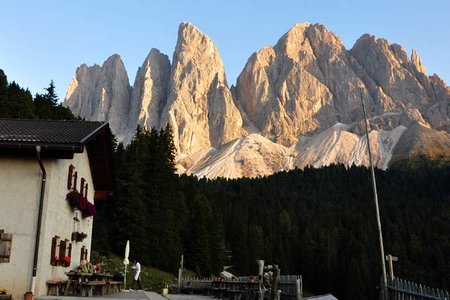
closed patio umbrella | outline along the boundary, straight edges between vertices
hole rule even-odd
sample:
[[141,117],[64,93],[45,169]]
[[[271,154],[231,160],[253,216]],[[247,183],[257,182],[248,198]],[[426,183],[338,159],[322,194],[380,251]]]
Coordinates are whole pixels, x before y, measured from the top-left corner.
[[123,262],[123,263],[125,266],[124,286],[124,290],[126,290],[126,279],[127,267],[129,263],[129,256],[130,248],[129,241],[128,239],[125,248],[125,256]]

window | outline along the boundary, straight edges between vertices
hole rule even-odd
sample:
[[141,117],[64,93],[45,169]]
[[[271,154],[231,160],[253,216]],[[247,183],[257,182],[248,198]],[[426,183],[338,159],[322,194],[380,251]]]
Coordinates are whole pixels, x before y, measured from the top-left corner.
[[9,263],[10,261],[11,250],[12,238],[12,234],[6,233],[4,233],[4,230],[0,230],[0,263]]
[[88,251],[85,246],[82,246],[80,254],[80,263],[83,260],[87,260],[88,255]]
[[[67,241],[69,240],[60,240],[58,245],[58,241],[59,237],[57,236],[52,237],[51,250],[50,264],[54,266],[66,266],[64,267],[70,266],[72,245]],[[57,247],[59,247],[59,251],[57,252]]]

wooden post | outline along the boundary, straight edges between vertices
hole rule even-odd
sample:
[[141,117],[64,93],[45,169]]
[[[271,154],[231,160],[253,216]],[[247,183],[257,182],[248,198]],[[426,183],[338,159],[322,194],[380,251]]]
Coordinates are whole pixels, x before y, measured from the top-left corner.
[[302,277],[301,277],[296,280],[296,299],[298,300],[302,300],[303,296],[302,298]]
[[393,265],[394,260],[395,262],[398,261],[398,257],[392,256],[391,254],[387,254],[389,255],[386,255],[386,260],[388,261],[389,273],[389,278],[391,282],[395,279]]
[[182,277],[183,269],[184,259],[184,255],[181,255],[180,267],[179,270],[178,279],[179,287],[179,291],[177,292],[181,293],[182,285]]
[[374,201],[376,214],[376,218],[378,230],[381,261],[382,267],[383,287],[383,291],[382,298],[384,300],[388,300],[388,296],[387,277],[386,272],[384,248],[380,215],[378,199],[376,182],[374,169],[371,152],[370,145],[369,133],[368,122],[366,114],[365,106],[361,90],[361,99],[364,117],[365,129],[367,141],[368,154],[369,158],[369,162],[371,173],[372,185]]
[[278,265],[274,265],[274,272],[272,280],[272,288],[273,294],[275,299],[279,300],[278,285],[279,278],[280,274],[280,270],[278,267]]

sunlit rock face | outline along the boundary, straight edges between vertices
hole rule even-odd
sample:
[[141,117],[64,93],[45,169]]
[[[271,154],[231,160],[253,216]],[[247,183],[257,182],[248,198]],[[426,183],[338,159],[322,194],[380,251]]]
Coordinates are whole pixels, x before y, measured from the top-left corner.
[[125,144],[130,141],[138,125],[145,128],[159,128],[162,112],[167,102],[167,93],[170,76],[171,65],[168,56],[161,53],[156,49],[152,49],[142,65],[138,70],[136,76],[132,91],[129,115],[127,119],[127,129],[125,135]]
[[361,36],[350,50],[346,49],[339,37],[320,24],[301,23],[294,26],[272,46],[263,47],[249,58],[235,85],[229,88],[219,53],[211,39],[192,24],[182,23],[179,28],[177,44],[170,63],[168,56],[153,48],[137,72],[133,87],[130,86],[124,66],[118,55],[111,56],[102,66],[79,66],[69,87],[64,104],[76,114],[90,120],[108,121],[117,138],[126,144],[131,140],[137,126],[160,129],[169,124],[173,130],[179,172],[214,178],[258,177],[293,168],[309,166],[320,167],[335,163],[347,165],[369,165],[362,105],[364,101],[370,125],[369,139],[375,165],[385,170],[393,161],[423,155],[431,157],[450,156],[450,88],[435,74],[428,77],[424,64],[415,50],[409,57],[401,46],[367,34]]
[[239,137],[243,134],[241,114],[234,103],[225,78],[223,63],[217,50],[211,39],[190,23],[182,23],[179,28],[177,45],[173,57],[173,63],[170,78],[167,103],[162,115],[161,126],[168,122],[173,128],[175,144],[181,154],[191,154],[211,146],[215,147]]
[[101,67],[97,65],[90,67],[84,64],[79,67],[69,86],[64,102],[64,106],[69,107],[74,114],[88,120],[95,120],[109,122],[111,129],[119,139],[125,138],[124,133],[127,129],[125,120],[128,118],[129,110],[129,105],[131,90],[129,84],[128,76],[123,63],[119,55],[115,54],[108,58]]

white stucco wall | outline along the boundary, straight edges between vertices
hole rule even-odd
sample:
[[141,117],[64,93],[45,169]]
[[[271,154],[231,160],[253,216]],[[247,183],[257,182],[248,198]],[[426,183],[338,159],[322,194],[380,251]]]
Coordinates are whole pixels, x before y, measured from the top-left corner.
[[[67,181],[69,165],[73,165],[78,173],[77,189],[80,190],[80,178],[84,177],[89,186],[87,199],[93,204],[94,192],[89,163],[86,151],[80,154],[75,154],[74,159],[44,160],[44,164],[47,174],[46,190],[44,200],[36,283],[35,296],[43,295],[47,293],[46,281],[50,279],[68,279],[64,273],[78,266],[81,246],[85,246],[90,256],[93,217],[82,218],[79,211],[80,225],[74,227],[74,213],[65,199],[68,192],[67,187]],[[10,263],[0,263],[0,285],[13,294],[14,299],[23,299],[23,293],[30,290],[38,209],[42,175],[37,160],[32,158],[8,158],[0,157],[0,228],[13,235]],[[71,254],[72,260],[70,267],[50,266],[52,238],[56,235],[72,244]],[[72,231],[82,231],[89,236],[82,242],[70,241]],[[59,246],[56,250],[58,256]]]

